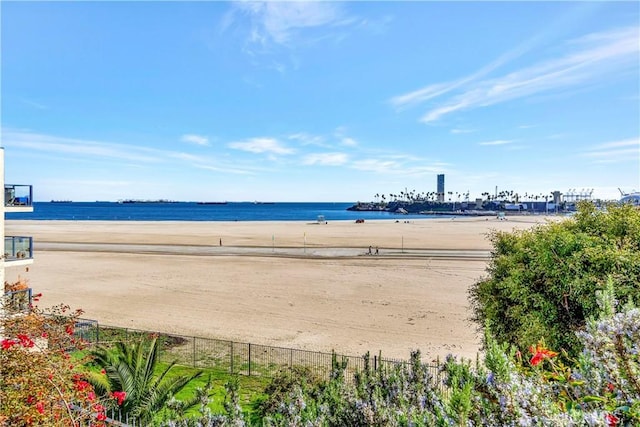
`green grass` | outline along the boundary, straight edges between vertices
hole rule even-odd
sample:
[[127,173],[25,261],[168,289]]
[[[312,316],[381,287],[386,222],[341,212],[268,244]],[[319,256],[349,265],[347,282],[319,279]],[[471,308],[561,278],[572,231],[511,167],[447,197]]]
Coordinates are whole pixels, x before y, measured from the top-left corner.
[[[214,414],[219,414],[224,413],[224,404],[226,391],[225,384],[237,376],[218,369],[196,369],[191,367],[176,365],[170,372],[168,376],[187,375],[191,374],[199,370],[203,371],[203,375],[189,383],[182,391],[175,396],[177,400],[185,400],[195,395],[196,388],[201,388],[205,386],[209,377],[211,377],[213,387],[211,401],[209,407]],[[263,391],[269,382],[269,378],[254,376],[251,377],[238,375],[239,387],[240,405],[247,418],[252,418],[255,414],[255,407],[266,395]],[[166,368],[167,364],[158,363],[158,370]],[[195,409],[187,413],[198,413]]]

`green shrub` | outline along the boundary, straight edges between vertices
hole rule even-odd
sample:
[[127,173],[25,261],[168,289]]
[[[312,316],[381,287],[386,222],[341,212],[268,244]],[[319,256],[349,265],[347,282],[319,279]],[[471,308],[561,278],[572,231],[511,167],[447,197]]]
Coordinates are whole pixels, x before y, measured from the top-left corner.
[[610,205],[604,210],[598,210],[591,202],[580,203],[577,214],[573,218],[538,226],[532,230],[490,233],[493,249],[488,269],[488,277],[474,284],[470,291],[474,319],[481,328],[487,323],[498,341],[510,343],[523,350],[544,337],[550,347],[566,350],[570,357],[577,355],[583,347],[574,333],[585,326],[585,320],[597,314],[596,291],[603,289],[609,277],[616,283],[615,296],[618,300],[640,302],[640,210],[628,205]]

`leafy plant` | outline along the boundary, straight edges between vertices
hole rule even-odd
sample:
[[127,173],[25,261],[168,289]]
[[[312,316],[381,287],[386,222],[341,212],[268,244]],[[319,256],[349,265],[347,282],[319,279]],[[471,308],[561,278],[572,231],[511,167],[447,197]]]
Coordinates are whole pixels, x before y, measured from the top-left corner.
[[[160,342],[155,336],[147,340],[141,340],[132,343],[122,342],[117,342],[111,347],[101,346],[91,352],[94,363],[103,369],[103,373],[92,373],[90,380],[98,392],[104,396],[112,395],[114,391],[124,391],[126,395],[121,407],[121,413],[135,418],[144,425],[149,424],[157,413],[166,407],[172,396],[178,393],[192,380],[202,375],[201,370],[188,375],[168,376],[176,362],[168,364],[160,373],[156,370],[160,348]],[[194,400],[193,405],[198,403]]]
[[474,284],[470,291],[474,320],[481,326],[489,325],[497,340],[525,348],[544,337],[551,348],[564,349],[569,357],[576,357],[583,348],[575,333],[585,326],[587,319],[596,315],[599,309],[596,300],[596,291],[604,289],[609,276],[616,282],[614,296],[619,299],[640,302],[640,211],[629,205],[609,205],[603,212],[588,202],[582,202],[574,218],[542,225],[530,230],[508,232],[494,232],[489,236],[494,247],[488,269],[489,276]]

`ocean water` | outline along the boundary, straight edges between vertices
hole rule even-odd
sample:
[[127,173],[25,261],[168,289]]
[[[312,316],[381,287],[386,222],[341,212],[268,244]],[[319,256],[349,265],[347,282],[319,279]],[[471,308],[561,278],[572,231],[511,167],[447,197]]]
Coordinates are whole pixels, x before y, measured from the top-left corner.
[[34,202],[34,212],[26,213],[6,213],[6,219],[42,220],[66,220],[89,221],[95,220],[134,221],[317,221],[319,215],[323,215],[326,221],[363,219],[368,220],[396,220],[400,221],[418,218],[427,218],[431,216],[414,214],[404,215],[385,212],[360,212],[346,211],[353,203],[272,203],[230,202],[226,204],[204,205],[189,202],[169,203],[134,203],[92,202],[53,203],[47,202]]

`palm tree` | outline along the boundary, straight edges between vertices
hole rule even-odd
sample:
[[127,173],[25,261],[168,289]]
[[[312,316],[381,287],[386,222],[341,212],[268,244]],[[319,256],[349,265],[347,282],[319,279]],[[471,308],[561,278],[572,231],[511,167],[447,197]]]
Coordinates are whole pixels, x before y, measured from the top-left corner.
[[183,389],[189,382],[202,375],[202,371],[198,371],[190,375],[183,375],[167,376],[177,362],[173,362],[157,373],[157,367],[160,348],[160,341],[155,337],[149,341],[143,340],[134,343],[116,342],[112,348],[101,346],[91,352],[95,363],[106,371],[106,376],[97,373],[90,376],[90,381],[98,393],[104,396],[110,396],[113,391],[124,391],[127,395],[120,408],[121,414],[135,417],[141,425],[148,425],[152,420],[155,414],[166,406],[170,399]]

